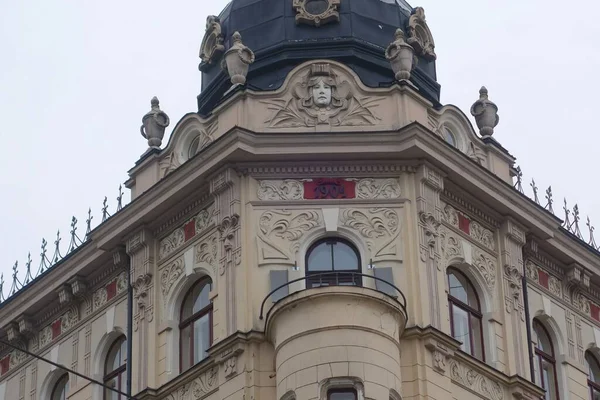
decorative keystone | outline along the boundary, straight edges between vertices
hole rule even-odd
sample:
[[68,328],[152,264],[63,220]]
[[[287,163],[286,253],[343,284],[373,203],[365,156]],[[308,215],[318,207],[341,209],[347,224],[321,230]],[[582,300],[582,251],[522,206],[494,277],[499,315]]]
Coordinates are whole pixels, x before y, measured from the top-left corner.
[[233,44],[225,54],[222,66],[228,73],[231,79],[232,84],[246,84],[246,77],[249,69],[249,65],[253,63],[255,59],[253,51],[243,44],[241,34],[236,31],[232,36]]
[[494,134],[494,129],[498,124],[499,120],[498,111],[498,106],[488,99],[488,91],[483,85],[480,91],[480,98],[471,106],[471,114],[475,117],[478,128],[482,137],[490,137]]
[[151,99],[151,109],[142,119],[142,125],[140,129],[142,136],[148,140],[149,147],[154,148],[159,148],[162,143],[162,140],[164,136],[165,128],[170,125],[170,120],[167,114],[161,110],[160,110],[158,98],[156,96]]
[[395,74],[395,78],[398,80],[406,80],[410,79],[412,69],[414,62],[414,50],[412,46],[405,42],[404,37],[404,33],[401,29],[397,29],[395,33],[395,40],[391,43],[390,43],[385,52],[386,59],[389,61]]

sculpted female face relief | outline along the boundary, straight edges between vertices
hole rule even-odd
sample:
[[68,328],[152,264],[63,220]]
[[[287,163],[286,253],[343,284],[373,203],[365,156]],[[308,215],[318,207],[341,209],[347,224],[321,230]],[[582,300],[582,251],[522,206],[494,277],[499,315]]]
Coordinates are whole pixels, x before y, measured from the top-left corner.
[[325,83],[323,79],[319,79],[315,86],[313,86],[312,91],[312,95],[314,104],[318,107],[326,107],[330,105],[332,98],[332,90],[331,86]]

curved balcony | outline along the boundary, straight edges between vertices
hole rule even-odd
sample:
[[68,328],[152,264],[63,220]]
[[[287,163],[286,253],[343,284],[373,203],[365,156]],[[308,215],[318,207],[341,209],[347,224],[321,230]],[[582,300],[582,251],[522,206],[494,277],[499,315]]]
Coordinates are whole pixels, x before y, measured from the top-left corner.
[[[323,396],[320,392],[329,380],[344,379],[356,382],[367,398],[389,398],[389,391],[400,389],[400,362],[399,341],[407,322],[406,299],[400,290],[390,282],[367,274],[327,272],[293,280],[273,290],[264,300],[260,310],[262,320],[265,305],[270,296],[278,290],[299,281],[310,279],[313,287],[294,292],[274,303],[264,316],[266,336],[274,344],[278,399],[290,391],[294,391],[297,399],[309,399]],[[367,283],[369,279],[379,282],[379,290],[351,284],[354,282]],[[317,275],[322,275],[323,286],[318,285]]]

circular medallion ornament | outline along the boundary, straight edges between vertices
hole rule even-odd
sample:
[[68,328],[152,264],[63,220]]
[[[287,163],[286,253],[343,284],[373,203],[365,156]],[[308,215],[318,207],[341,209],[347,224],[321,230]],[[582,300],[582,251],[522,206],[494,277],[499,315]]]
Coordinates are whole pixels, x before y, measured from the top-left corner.
[[296,12],[296,23],[301,25],[301,23],[310,25],[319,26],[331,22],[339,22],[339,10],[340,0],[294,0],[293,5]]

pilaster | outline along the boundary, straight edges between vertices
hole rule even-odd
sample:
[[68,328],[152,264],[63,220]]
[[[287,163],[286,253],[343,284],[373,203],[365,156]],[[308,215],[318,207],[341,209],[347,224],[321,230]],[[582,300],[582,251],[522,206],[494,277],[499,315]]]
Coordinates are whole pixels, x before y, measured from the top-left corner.
[[511,375],[529,376],[528,346],[525,319],[522,282],[524,272],[523,253],[523,247],[526,242],[525,229],[512,219],[506,219],[500,227],[500,254],[502,271],[497,272],[503,277],[502,281],[500,299],[503,299],[504,307],[505,335],[505,349],[512,349],[507,352],[506,363],[506,374]]
[[420,166],[416,174],[417,190],[416,196],[420,262],[419,271],[424,271],[425,275],[419,277],[419,282],[426,282],[426,288],[421,285],[421,305],[429,304],[428,308],[420,307],[423,314],[423,324],[432,326],[437,329],[441,329],[441,306],[440,289],[443,294],[444,282],[441,271],[441,258],[439,240],[439,231],[441,210],[440,203],[440,193],[443,189],[443,175],[426,164]]
[[[155,255],[156,249],[155,240],[150,231],[146,229],[141,229],[129,238],[126,243],[126,252],[129,256],[130,270],[130,283],[133,288],[133,337],[127,339],[132,341],[133,359],[132,384],[134,393],[149,387],[156,387],[156,342],[157,329],[154,322],[154,306],[156,294],[154,289],[155,263]],[[117,264],[122,264],[127,262],[125,255],[118,251],[113,254],[113,261]]]

